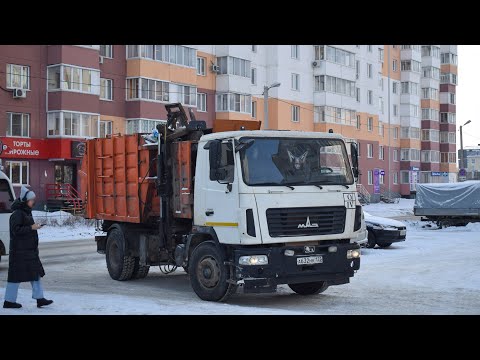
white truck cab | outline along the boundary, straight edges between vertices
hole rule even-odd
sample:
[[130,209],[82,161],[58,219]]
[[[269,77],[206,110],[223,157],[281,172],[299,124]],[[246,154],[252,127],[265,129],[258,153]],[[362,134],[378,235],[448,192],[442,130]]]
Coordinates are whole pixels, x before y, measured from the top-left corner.
[[3,255],[4,256],[9,254],[9,245],[10,241],[9,224],[9,220],[11,213],[10,207],[15,198],[13,187],[10,180],[4,172],[0,171],[0,261]]

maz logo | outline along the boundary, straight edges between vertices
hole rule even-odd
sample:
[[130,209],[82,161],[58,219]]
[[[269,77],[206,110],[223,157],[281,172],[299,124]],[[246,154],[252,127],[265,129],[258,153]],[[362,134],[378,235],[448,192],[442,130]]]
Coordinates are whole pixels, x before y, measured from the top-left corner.
[[319,224],[317,223],[311,223],[309,218],[308,216],[305,224],[299,224],[297,228],[318,228],[319,226]]

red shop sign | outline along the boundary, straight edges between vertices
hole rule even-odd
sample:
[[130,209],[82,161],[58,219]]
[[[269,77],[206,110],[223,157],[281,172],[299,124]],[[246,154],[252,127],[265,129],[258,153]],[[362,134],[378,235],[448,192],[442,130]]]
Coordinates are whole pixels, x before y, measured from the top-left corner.
[[0,137],[0,158],[20,158],[43,159],[48,159],[50,154],[48,144],[46,139],[32,139],[22,138],[4,137]]

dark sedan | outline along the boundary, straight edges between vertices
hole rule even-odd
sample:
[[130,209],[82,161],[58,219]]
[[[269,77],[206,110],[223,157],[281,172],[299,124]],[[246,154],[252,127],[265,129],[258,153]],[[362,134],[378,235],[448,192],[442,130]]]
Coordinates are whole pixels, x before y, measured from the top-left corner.
[[381,217],[373,216],[364,211],[365,221],[368,232],[368,241],[366,245],[367,248],[373,248],[377,245],[382,248],[386,248],[392,245],[392,243],[405,241],[406,237],[406,225],[399,221],[392,219]]

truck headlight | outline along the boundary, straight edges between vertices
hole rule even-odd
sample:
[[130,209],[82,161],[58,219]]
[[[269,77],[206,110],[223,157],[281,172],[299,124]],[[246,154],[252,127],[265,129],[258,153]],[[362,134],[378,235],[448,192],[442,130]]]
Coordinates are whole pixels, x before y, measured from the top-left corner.
[[239,264],[242,265],[267,265],[268,263],[268,259],[267,255],[250,255],[248,256],[243,256],[239,257]]
[[361,249],[355,249],[351,250],[347,250],[347,256],[346,254],[347,259],[355,259],[360,258],[361,253],[360,250]]

